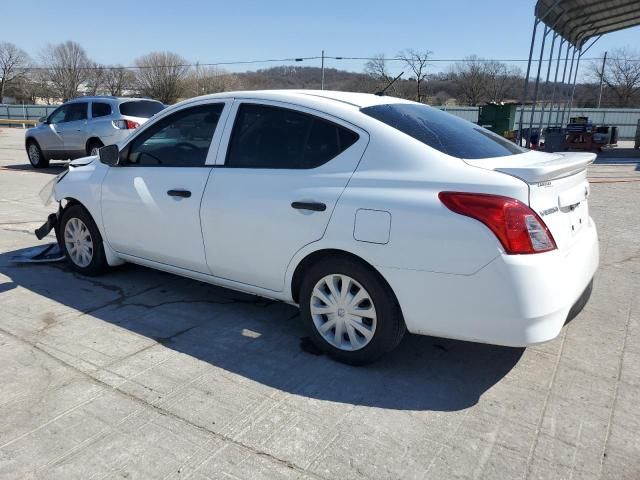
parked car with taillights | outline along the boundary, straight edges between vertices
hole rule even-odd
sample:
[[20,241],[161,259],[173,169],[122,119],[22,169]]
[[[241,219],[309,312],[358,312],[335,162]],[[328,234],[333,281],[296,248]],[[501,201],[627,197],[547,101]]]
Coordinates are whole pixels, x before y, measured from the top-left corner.
[[165,107],[162,103],[154,100],[133,98],[100,96],[76,98],[62,105],[46,117],[41,118],[38,125],[27,130],[25,134],[25,145],[30,162],[34,168],[43,168],[48,166],[51,159],[73,159],[90,155],[97,155],[98,149],[105,145],[115,144],[125,139],[133,129],[137,128]]
[[423,104],[378,95],[320,91],[229,92],[187,100],[163,111],[119,145],[101,148],[98,159],[77,160],[52,183],[50,193],[61,206],[39,233],[56,228],[61,245],[74,271],[95,276],[111,265],[130,262],[298,305],[315,344],[333,357],[352,364],[368,363],[396,347],[406,332],[512,346],[525,346],[552,340],[587,301],[599,260],[596,228],[589,214],[586,168],[596,157],[590,153],[549,154],[524,149],[483,128]]

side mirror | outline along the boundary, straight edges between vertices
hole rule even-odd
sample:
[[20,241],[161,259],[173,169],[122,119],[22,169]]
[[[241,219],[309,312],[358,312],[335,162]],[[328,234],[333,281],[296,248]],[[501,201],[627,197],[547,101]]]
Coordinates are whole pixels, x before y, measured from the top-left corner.
[[109,145],[107,146],[101,147],[98,151],[99,158],[102,163],[110,166],[114,166],[118,165],[119,161],[119,150],[117,145]]
[[38,118],[38,123],[48,123],[47,121],[47,117],[45,116]]

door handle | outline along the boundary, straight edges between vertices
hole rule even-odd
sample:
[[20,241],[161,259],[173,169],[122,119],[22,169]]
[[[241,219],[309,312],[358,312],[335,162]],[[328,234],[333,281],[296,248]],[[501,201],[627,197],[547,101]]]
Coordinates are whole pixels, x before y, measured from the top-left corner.
[[319,202],[306,202],[298,201],[291,204],[292,208],[302,210],[319,211],[317,212],[326,211],[326,204]]
[[167,195],[175,197],[188,198],[191,196],[191,192],[187,190],[174,189],[172,190],[167,191]]

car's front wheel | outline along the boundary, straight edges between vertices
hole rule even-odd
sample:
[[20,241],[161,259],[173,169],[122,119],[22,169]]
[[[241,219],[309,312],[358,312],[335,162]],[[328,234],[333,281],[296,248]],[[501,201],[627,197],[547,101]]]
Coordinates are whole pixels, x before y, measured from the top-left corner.
[[29,160],[31,164],[34,168],[45,168],[49,166],[49,161],[44,155],[41,149],[38,144],[35,140],[29,140],[26,147]]
[[311,267],[303,279],[300,292],[300,302],[301,314],[311,333],[311,338],[316,346],[334,358],[342,362],[354,365],[361,365],[373,362],[384,354],[394,349],[400,342],[406,330],[399,306],[392,291],[383,279],[369,267],[354,259],[341,257],[318,263]]
[[71,205],[64,210],[60,227],[62,248],[73,270],[88,276],[95,276],[101,274],[107,269],[107,265],[101,235],[90,214],[80,205]]

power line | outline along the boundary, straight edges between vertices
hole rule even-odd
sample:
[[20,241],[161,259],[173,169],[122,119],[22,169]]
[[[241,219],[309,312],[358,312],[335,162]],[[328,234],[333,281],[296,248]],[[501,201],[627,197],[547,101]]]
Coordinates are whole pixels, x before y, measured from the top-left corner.
[[[481,58],[444,59],[433,58],[435,59],[428,59],[426,63],[437,62],[443,63],[464,62],[469,62],[471,61],[484,63],[489,62],[518,63],[516,62],[528,62],[528,59],[503,59]],[[381,57],[339,57],[325,56],[325,59],[348,60],[367,60],[365,61],[375,60],[387,62],[388,61],[396,61],[405,62],[406,59],[399,57],[379,58]],[[640,62],[640,58],[615,58],[617,59],[609,58],[609,60],[622,60],[632,62]],[[584,57],[582,61],[602,60],[604,57]],[[540,60],[540,62],[544,63],[557,60],[555,58],[551,60],[547,59]],[[534,61],[534,63],[538,63],[538,61]]]
[[[272,63],[303,62],[301,61],[321,59],[320,55],[310,57],[297,57],[277,59],[247,60],[205,63],[195,62],[197,63],[161,65],[147,65],[119,66],[98,65],[86,67],[79,67],[75,70],[118,70],[164,68],[207,66],[223,66],[249,64]],[[22,70],[50,70],[51,67],[41,66],[35,67],[27,67]]]
[[[313,60],[322,60],[323,56],[309,56],[307,57],[296,57],[272,59],[226,61],[203,63],[198,62],[194,63],[161,65],[143,65],[121,66],[96,65],[85,67],[79,67],[75,70],[140,70],[158,68],[189,68],[198,66],[204,67],[263,64],[272,63],[295,63]],[[427,63],[446,63],[467,62],[471,61],[485,63],[490,62],[515,63],[528,62],[528,59],[513,59],[477,58],[445,59],[433,58],[427,60]],[[382,58],[378,57],[340,56],[329,56],[325,55],[324,60],[344,60],[398,62],[405,62],[406,59],[399,57]],[[35,66],[22,69],[28,71],[42,71],[51,70],[51,67],[41,66]],[[591,57],[582,59],[584,61],[601,61],[604,57]],[[628,59],[610,58],[607,60],[622,60],[630,62],[640,62],[640,59]],[[544,59],[539,62],[543,63],[555,60]]]

